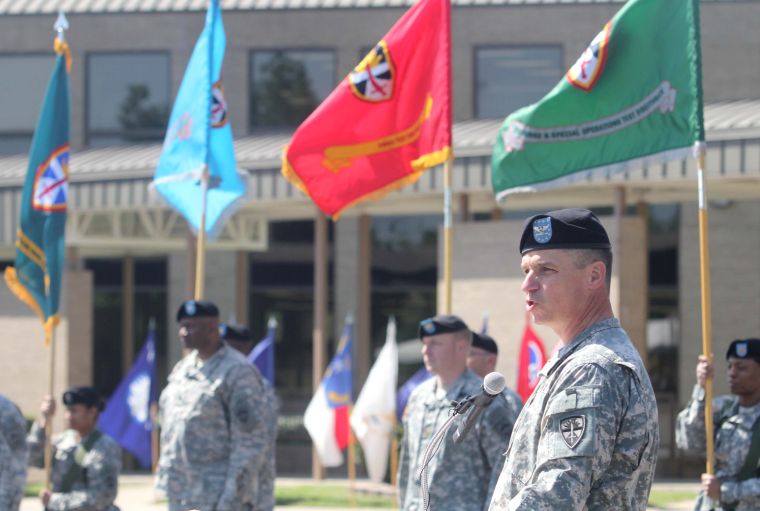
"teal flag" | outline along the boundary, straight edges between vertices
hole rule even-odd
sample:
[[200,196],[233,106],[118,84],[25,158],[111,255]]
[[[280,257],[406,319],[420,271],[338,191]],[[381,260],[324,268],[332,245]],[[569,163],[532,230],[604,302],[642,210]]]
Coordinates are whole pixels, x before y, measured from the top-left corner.
[[210,237],[215,236],[224,224],[224,220],[239,206],[246,192],[245,183],[237,172],[233,143],[233,137],[223,92],[220,74],[225,51],[226,38],[218,0],[211,0],[207,13],[205,27],[196,44],[188,64],[173,107],[161,154],[152,185],[174,209],[184,216],[194,231],[198,232],[201,224],[203,193],[201,178],[204,167],[209,166],[209,187],[206,197],[206,217],[205,230]]
[[498,200],[513,192],[530,191],[560,186],[619,171],[688,156],[694,143],[704,140],[699,32],[699,0],[630,0],[602,29],[558,84],[539,102],[521,109],[508,116],[501,127],[492,155],[492,185]]
[[70,63],[70,54],[67,44],[56,38],[55,49],[58,54],[45,96],[30,149],[28,168],[23,190],[20,212],[20,225],[17,235],[15,265],[5,270],[5,280],[16,296],[31,307],[44,324],[46,341],[51,339],[53,330],[59,321],[59,304],[64,258],[64,242],[68,189],[70,148],[69,143],[70,116],[68,70]]

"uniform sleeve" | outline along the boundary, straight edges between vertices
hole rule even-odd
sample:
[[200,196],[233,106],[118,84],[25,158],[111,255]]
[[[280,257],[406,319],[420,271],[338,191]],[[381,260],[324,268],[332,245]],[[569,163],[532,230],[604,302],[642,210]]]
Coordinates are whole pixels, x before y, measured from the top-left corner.
[[495,487],[505,461],[505,454],[516,419],[515,412],[505,399],[496,399],[489,407],[479,423],[478,439],[481,451],[486,459],[487,465],[490,469],[490,476],[484,509],[487,510]]
[[721,484],[721,504],[727,504],[733,507],[737,507],[741,504],[744,509],[760,509],[760,478],[752,478],[741,482],[725,482]]
[[24,491],[26,458],[27,458],[26,445],[24,440],[25,434],[25,421],[19,411],[12,406],[5,410],[0,410],[0,509],[15,509],[17,502]]
[[39,468],[43,468],[44,464],[45,434],[45,430],[35,421],[32,425],[30,431],[26,437],[26,442],[28,450],[28,465]]
[[[642,410],[641,417],[633,410],[629,410],[630,417],[624,425],[622,418],[627,407],[621,389],[628,387],[634,377],[630,371],[617,365],[613,374],[596,364],[587,364],[570,371],[557,382],[541,421],[541,431],[537,448],[535,467],[526,485],[509,501],[508,510],[545,511],[564,509],[584,509],[592,484],[606,474],[617,441],[626,441],[622,436],[626,430],[632,436],[631,445],[640,445],[639,440],[632,437],[643,434],[649,418],[643,410],[643,401],[637,396],[631,396],[628,408],[636,407],[637,399]],[[639,461],[643,452],[633,453],[633,458]],[[637,466],[631,466],[632,473]]]
[[[705,411],[705,392],[703,388],[696,384],[693,389],[691,398],[686,407],[677,415],[676,430],[676,443],[678,448],[702,456],[706,455],[706,440],[705,421],[704,417]],[[713,399],[713,416],[714,424],[718,420],[727,405],[730,405],[730,400],[724,396]]]
[[64,493],[53,492],[47,507],[48,511],[71,511],[97,509],[108,509],[114,502],[117,494],[118,478],[121,466],[121,450],[114,442],[110,442],[100,439],[92,451],[87,454],[85,466],[87,480],[86,489]]
[[405,410],[402,420],[403,428],[403,434],[401,442],[396,482],[399,505],[400,509],[404,509],[404,504],[406,497],[410,467],[409,450],[408,441],[409,443],[408,412],[413,405],[411,396]]
[[216,511],[222,511],[235,508],[242,488],[247,488],[260,459],[264,454],[268,437],[266,430],[266,422],[261,415],[267,411],[266,398],[263,389],[252,368],[241,364],[231,371],[227,380],[230,387],[228,403],[230,444],[230,455],[224,489],[216,507]]

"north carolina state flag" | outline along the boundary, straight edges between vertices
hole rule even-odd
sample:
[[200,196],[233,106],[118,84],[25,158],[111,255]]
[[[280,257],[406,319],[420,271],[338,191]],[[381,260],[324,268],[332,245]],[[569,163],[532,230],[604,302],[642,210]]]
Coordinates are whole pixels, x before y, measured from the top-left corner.
[[526,324],[522,340],[520,352],[517,387],[517,392],[525,403],[526,403],[538,383],[538,376],[546,361],[546,357],[543,342],[531,328],[529,320],[526,320]]
[[324,213],[335,218],[346,208],[364,200],[375,198],[419,179],[423,171],[446,161],[451,150],[450,0],[419,0],[399,20],[386,35],[303,123],[295,132],[290,144],[284,150],[282,170],[283,175],[309,196]]

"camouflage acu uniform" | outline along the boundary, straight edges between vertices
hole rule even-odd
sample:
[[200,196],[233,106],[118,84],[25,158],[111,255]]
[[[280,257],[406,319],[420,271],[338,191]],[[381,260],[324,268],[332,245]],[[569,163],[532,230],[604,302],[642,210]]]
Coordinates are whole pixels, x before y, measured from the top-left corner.
[[502,392],[502,396],[506,402],[509,411],[508,418],[508,436],[510,436],[515,423],[523,407],[523,402],[520,396],[513,390],[505,387],[505,388]]
[[0,509],[10,511],[17,511],[24,493],[26,479],[27,449],[25,441],[26,431],[26,422],[23,416],[14,403],[0,395]]
[[265,396],[260,380],[251,364],[235,350],[222,346],[214,355],[202,362],[195,350],[177,364],[168,378],[168,384],[160,396],[161,452],[157,474],[157,488],[167,494],[170,510],[231,511],[254,509],[255,473],[268,441],[261,413],[266,410]]
[[515,426],[502,473],[495,490],[490,509],[542,511],[571,510],[645,510],[654,472],[659,441],[657,411],[653,389],[641,359],[617,320],[613,318],[596,323],[579,335],[542,369],[539,384],[526,404]]
[[265,423],[267,438],[266,448],[262,456],[260,456],[261,460],[256,477],[257,482],[255,511],[273,511],[275,504],[274,491],[274,487],[276,476],[276,465],[275,446],[277,434],[277,426],[278,408],[277,399],[273,388],[267,381],[261,378],[261,384],[264,390],[266,411],[263,414],[263,419]]
[[[713,399],[715,471],[715,475],[721,482],[721,501],[718,509],[736,511],[760,510],[760,477],[755,477],[739,482],[737,477],[746,459],[751,444],[753,426],[760,416],[760,404],[748,408],[740,407],[736,396],[721,396]],[[706,448],[704,417],[704,389],[696,384],[690,401],[685,409],[679,413],[677,420],[676,441],[679,448],[704,455]],[[700,494],[695,509],[702,509],[704,495]]]
[[[460,421],[454,422],[437,452],[428,465],[430,497],[430,509],[437,511],[481,511],[487,506],[503,460],[503,454],[514,420],[513,411],[508,407],[506,399],[495,399],[484,412],[474,427],[465,437],[461,444],[454,444],[452,437]],[[482,379],[467,369],[443,396],[439,397],[437,378],[432,378],[419,385],[410,396],[403,420],[404,429],[398,473],[400,510],[405,511],[423,511],[423,503],[419,477],[423,454],[429,442],[451,414],[451,402],[481,392]]]
[[[118,478],[121,467],[121,449],[115,441],[103,433],[86,454],[82,446],[89,437],[78,440],[76,431],[68,430],[53,437],[52,486],[52,495],[46,508],[49,511],[119,511],[114,502],[117,494]],[[27,438],[29,449],[29,465],[42,468],[44,464],[45,431],[35,421]],[[77,462],[83,469],[84,475],[72,483],[70,491],[63,491],[64,480],[72,467]]]

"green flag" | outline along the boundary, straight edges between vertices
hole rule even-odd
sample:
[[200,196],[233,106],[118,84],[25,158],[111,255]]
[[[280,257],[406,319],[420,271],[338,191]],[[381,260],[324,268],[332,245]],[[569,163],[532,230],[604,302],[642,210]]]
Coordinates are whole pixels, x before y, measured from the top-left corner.
[[28,168],[22,195],[15,264],[5,270],[5,280],[16,296],[31,307],[43,322],[46,341],[51,339],[53,330],[59,321],[59,301],[64,258],[64,239],[68,190],[69,164],[69,128],[70,120],[68,75],[67,66],[70,62],[70,53],[64,40],[56,39],[55,49],[58,54],[47,89],[30,150]]
[[531,191],[564,185],[613,172],[688,156],[694,143],[704,140],[699,32],[699,0],[630,0],[604,27],[558,84],[539,102],[521,109],[508,116],[501,127],[492,156],[492,185],[498,200],[513,192]]

